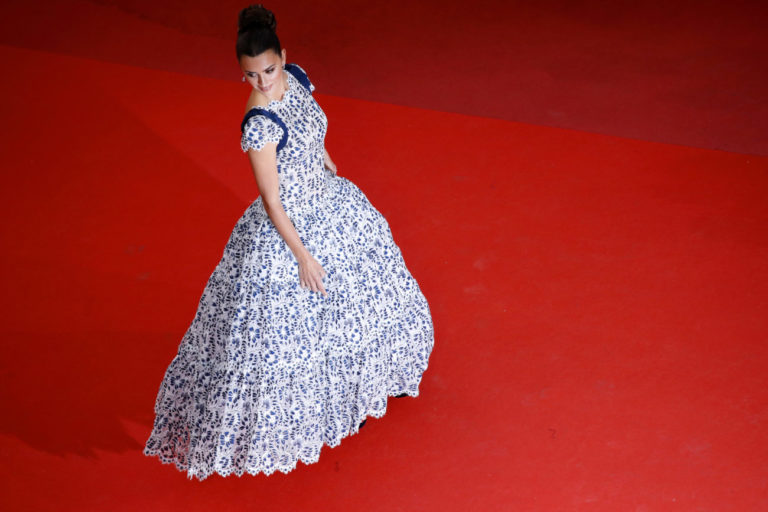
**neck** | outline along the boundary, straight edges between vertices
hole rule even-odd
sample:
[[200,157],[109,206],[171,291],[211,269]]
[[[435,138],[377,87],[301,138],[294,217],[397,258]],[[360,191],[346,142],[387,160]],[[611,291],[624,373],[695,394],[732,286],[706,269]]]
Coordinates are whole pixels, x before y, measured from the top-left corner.
[[282,101],[284,98],[284,96],[287,91],[289,87],[288,88],[287,78],[283,76],[283,80],[281,80],[282,90],[280,91],[275,91],[275,97],[271,98],[273,100]]

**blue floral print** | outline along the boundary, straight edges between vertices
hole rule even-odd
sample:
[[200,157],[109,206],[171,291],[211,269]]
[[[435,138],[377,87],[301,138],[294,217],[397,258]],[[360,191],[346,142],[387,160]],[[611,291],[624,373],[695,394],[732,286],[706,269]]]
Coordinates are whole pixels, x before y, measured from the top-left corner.
[[[292,471],[299,460],[309,465],[318,461],[322,445],[337,446],[344,437],[358,432],[358,425],[368,416],[380,418],[386,413],[388,397],[404,393],[415,398],[434,343],[433,326],[428,303],[406,266],[387,222],[356,185],[324,168],[324,146],[328,119],[312,95],[315,86],[305,87],[290,73],[286,73],[289,86],[281,101],[273,100],[264,108],[278,115],[289,131],[287,143],[276,155],[280,198],[304,245],[325,269],[324,285],[327,297],[300,286],[296,260],[268,216],[259,197],[250,204],[235,225],[221,257],[204,288],[197,311],[163,377],[154,407],[155,421],[143,452],[202,480],[216,472],[222,476]],[[262,150],[266,142],[279,142],[284,130],[264,115],[248,118],[241,135],[241,150]]]

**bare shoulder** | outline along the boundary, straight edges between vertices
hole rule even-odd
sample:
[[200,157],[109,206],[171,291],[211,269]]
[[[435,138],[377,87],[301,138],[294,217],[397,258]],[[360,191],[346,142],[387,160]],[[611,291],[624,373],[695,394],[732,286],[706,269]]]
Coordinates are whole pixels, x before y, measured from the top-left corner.
[[264,94],[257,90],[258,89],[253,88],[249,97],[246,105],[245,112],[246,113],[255,107],[261,107],[266,106],[269,102],[268,98]]

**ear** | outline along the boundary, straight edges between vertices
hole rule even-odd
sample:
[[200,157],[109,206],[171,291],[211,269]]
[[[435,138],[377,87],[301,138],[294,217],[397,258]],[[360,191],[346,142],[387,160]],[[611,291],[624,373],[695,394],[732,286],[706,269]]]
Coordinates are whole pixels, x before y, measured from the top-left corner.
[[281,51],[281,57],[283,65],[285,65],[287,61],[286,60],[286,51],[284,47]]

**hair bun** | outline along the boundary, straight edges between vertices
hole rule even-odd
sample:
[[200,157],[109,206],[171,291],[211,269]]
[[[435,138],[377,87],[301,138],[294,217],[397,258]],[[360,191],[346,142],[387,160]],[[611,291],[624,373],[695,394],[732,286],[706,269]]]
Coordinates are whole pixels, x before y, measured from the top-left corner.
[[275,32],[277,23],[274,14],[260,4],[253,4],[241,10],[238,19],[238,32],[245,32],[251,30],[267,29]]

